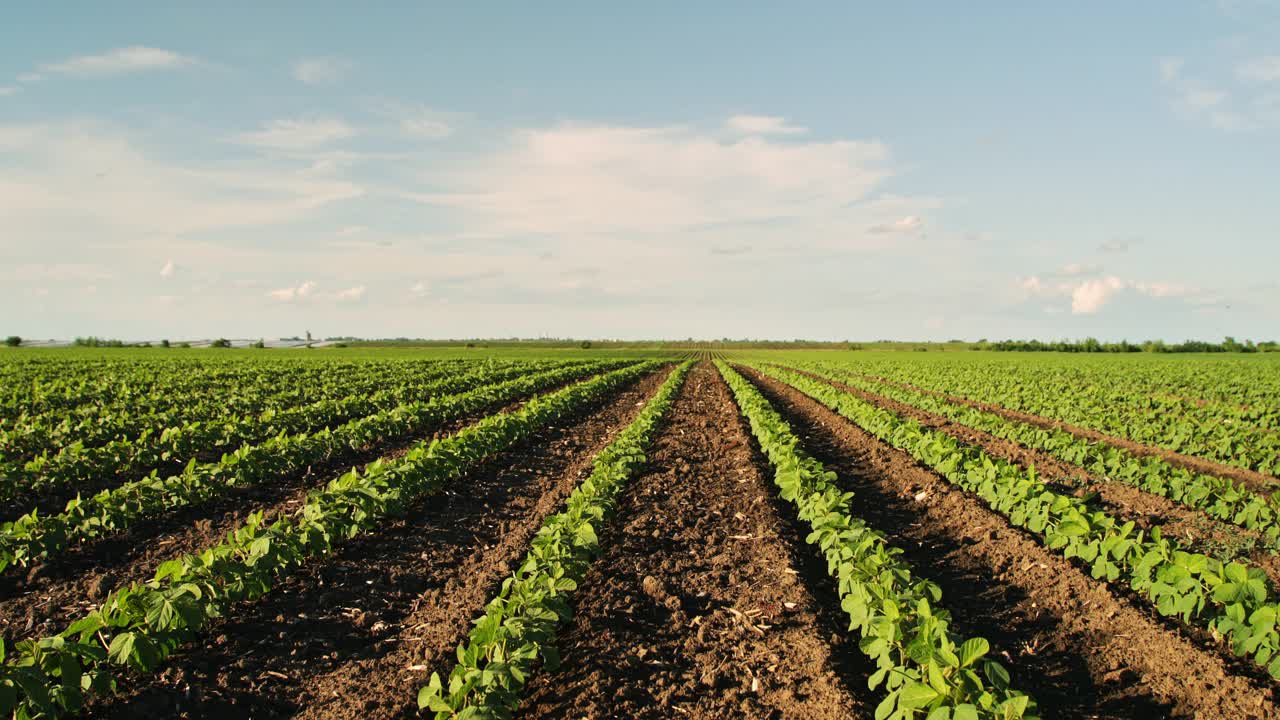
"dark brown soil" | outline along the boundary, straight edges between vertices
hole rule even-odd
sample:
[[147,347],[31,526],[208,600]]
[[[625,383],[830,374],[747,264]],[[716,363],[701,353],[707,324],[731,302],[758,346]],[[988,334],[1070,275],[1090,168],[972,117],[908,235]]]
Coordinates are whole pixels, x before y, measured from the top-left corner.
[[1273,718],[1280,714],[1273,687],[1238,672],[1240,666],[1225,659],[1211,642],[1207,648],[1176,631],[1148,610],[1116,595],[1056,553],[1045,548],[974,498],[834,413],[785,385],[744,369],[804,439],[804,447],[838,474],[840,483],[856,493],[855,506],[869,523],[886,533],[891,543],[902,549],[918,575],[938,583],[943,588],[943,605],[952,612],[954,626],[961,635],[981,635],[990,640],[1018,686],[1036,697],[1046,718],[1144,718],[1148,717]]
[[239,608],[202,638],[176,655],[156,677],[126,681],[123,697],[94,709],[97,716],[116,718],[322,717],[327,718],[404,717],[416,710],[416,692],[434,670],[447,673],[454,650],[503,579],[511,573],[543,519],[557,510],[574,485],[589,474],[595,453],[629,422],[666,375],[665,369],[498,455],[451,485],[448,491],[425,500],[406,517],[387,522],[378,532],[353,540],[331,558],[318,559],[295,572],[262,601]]
[[220,542],[253,512],[262,511],[269,520],[297,509],[304,503],[308,492],[352,467],[358,467],[376,459],[394,459],[402,456],[417,443],[451,434],[489,414],[516,409],[524,403],[524,399],[476,413],[438,427],[428,435],[377,442],[365,448],[269,483],[244,487],[203,504],[139,522],[122,533],[94,542],[74,547],[47,562],[34,565],[21,577],[21,567],[11,570],[12,575],[0,578],[0,635],[6,643],[61,631],[70,621],[91,610],[112,590],[132,582],[149,580],[160,562]]
[[1204,474],[1235,479],[1258,491],[1270,493],[1276,491],[1279,479],[1270,475],[1247,469],[1223,464],[1195,456],[1186,455],[1107,434],[1037,415],[1009,409],[1002,406],[958,397],[881,377],[867,376],[873,379],[916,391],[932,394],[955,402],[999,414],[1005,417],[1050,429],[1059,429],[1090,440],[1098,441],[1125,449],[1138,455],[1159,457],[1169,463]]
[[1274,582],[1280,581],[1280,560],[1262,548],[1263,539],[1255,532],[1221,522],[1199,511],[1124,483],[1093,475],[1078,466],[1059,460],[1049,454],[953,421],[941,416],[889,398],[807,372],[798,371],[816,380],[828,383],[865,401],[915,420],[925,427],[946,433],[967,444],[979,447],[991,455],[1027,467],[1034,465],[1040,479],[1059,491],[1080,497],[1095,494],[1090,504],[1121,520],[1132,520],[1140,528],[1160,527],[1165,537],[1176,538],[1187,548],[1225,559],[1243,558],[1265,570]]
[[672,410],[671,423],[656,441],[648,472],[632,481],[613,520],[601,534],[605,552],[575,594],[575,618],[561,635],[562,668],[534,675],[518,716],[528,718],[842,718],[871,715],[862,657],[841,618],[833,585],[786,508],[782,510],[728,391],[712,365],[704,362],[694,370]]

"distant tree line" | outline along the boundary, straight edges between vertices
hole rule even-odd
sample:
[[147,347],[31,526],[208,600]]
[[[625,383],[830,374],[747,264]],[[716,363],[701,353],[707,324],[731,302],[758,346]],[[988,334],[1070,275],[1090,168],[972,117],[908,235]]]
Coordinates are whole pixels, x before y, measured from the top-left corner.
[[73,346],[82,347],[128,347],[130,344],[118,339],[101,338],[94,336],[76,337],[73,341]]
[[1256,342],[1247,339],[1242,343],[1229,336],[1220,343],[1190,340],[1180,343],[1166,343],[1161,340],[1150,340],[1139,343],[1131,343],[1126,340],[1114,343],[1105,343],[1093,338],[1076,341],[1009,340],[992,342],[981,341],[973,345],[974,350],[1033,352],[1104,353],[1247,353],[1280,351],[1280,344],[1275,341]]

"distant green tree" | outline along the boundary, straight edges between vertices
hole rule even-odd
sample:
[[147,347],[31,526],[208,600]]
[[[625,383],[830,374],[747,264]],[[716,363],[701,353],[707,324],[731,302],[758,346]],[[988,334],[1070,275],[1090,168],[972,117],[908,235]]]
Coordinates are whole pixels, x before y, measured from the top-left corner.
[[591,349],[592,345],[591,341],[587,340],[583,340],[580,345],[581,349]]
[[259,349],[263,349],[266,347],[265,344],[264,339],[260,339],[260,340],[252,344],[251,348]]
[[9,347],[19,347],[22,343],[22,339],[20,336],[12,335],[5,338],[5,345]]
[[164,339],[160,341],[160,346],[164,348],[170,348],[171,344],[169,340],[168,339]]
[[231,343],[228,339],[220,338],[213,341],[210,346],[212,348],[231,348]]

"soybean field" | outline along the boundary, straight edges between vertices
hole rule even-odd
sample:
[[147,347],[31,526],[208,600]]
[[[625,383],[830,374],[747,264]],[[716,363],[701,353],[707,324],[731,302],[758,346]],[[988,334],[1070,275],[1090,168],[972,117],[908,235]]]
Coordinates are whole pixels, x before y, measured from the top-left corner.
[[1275,718],[1280,716],[1280,363],[1275,355],[1080,355],[1051,353],[463,348],[232,350],[21,348],[0,353],[0,716],[19,718],[856,718],[934,720],[1045,718]]

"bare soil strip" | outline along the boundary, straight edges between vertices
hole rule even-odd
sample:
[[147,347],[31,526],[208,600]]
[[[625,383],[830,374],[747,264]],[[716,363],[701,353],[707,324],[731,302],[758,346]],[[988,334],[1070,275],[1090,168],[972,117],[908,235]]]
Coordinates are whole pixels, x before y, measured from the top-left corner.
[[242,525],[248,515],[261,510],[269,521],[282,514],[294,511],[305,503],[308,492],[351,468],[379,459],[398,459],[419,443],[448,435],[491,414],[513,410],[523,405],[527,398],[450,422],[423,436],[376,444],[275,481],[244,487],[209,502],[141,522],[126,531],[94,543],[71,548],[50,561],[33,565],[26,575],[0,578],[0,635],[6,643],[60,632],[70,621],[91,610],[112,590],[132,582],[149,580],[160,563],[170,558],[199,550],[222,541],[230,531]]
[[780,514],[774,487],[761,471],[764,459],[755,452],[726,385],[708,362],[693,369],[650,456],[650,471],[632,481],[613,520],[600,535],[605,552],[575,593],[575,618],[561,636],[562,667],[535,675],[518,716],[529,718],[831,718],[870,717],[875,704],[865,689],[866,672],[854,638],[848,637],[830,580],[789,515]]
[[959,397],[882,377],[867,375],[871,379],[896,385],[906,389],[934,395],[961,404],[998,414],[1010,419],[1028,423],[1042,428],[1063,430],[1077,436],[1119,447],[1139,455],[1156,456],[1170,463],[1204,474],[1234,479],[1257,491],[1270,492],[1276,491],[1280,478],[1248,469],[1222,464],[1206,459],[1152,446],[1041,416],[1009,409],[999,405]]
[[1144,717],[1267,718],[1280,716],[1273,687],[1238,673],[1240,665],[1223,657],[1213,643],[1194,643],[1149,610],[1116,595],[1056,553],[1049,551],[975,499],[916,463],[908,454],[892,448],[794,389],[744,368],[745,372],[805,439],[804,448],[836,472],[842,485],[856,493],[855,506],[872,526],[882,530],[923,577],[938,583],[959,634],[984,636],[992,642],[995,654],[1004,658],[1016,686],[1034,695],[1045,718],[1135,718]]
[[446,493],[425,500],[409,517],[389,522],[376,533],[352,541],[334,556],[305,565],[259,603],[239,608],[200,640],[173,656],[166,670],[127,689],[124,697],[95,709],[95,716],[118,718],[184,717],[191,718],[253,717],[384,718],[412,716],[416,710],[416,692],[432,670],[447,672],[455,649],[502,580],[512,572],[544,518],[557,510],[573,487],[590,473],[593,456],[627,425],[669,372],[665,369],[490,460],[452,485]]
[[1148,528],[1159,525],[1166,537],[1176,538],[1190,548],[1218,557],[1230,559],[1243,558],[1265,570],[1274,582],[1280,583],[1280,559],[1260,547],[1261,537],[1255,532],[1219,521],[1202,512],[1124,483],[1093,475],[1078,466],[1060,460],[1045,452],[1024,446],[901,402],[836,381],[800,370],[802,374],[850,393],[867,402],[915,420],[925,427],[946,433],[966,443],[980,448],[992,455],[1027,467],[1034,465],[1039,477],[1058,491],[1082,497],[1090,493],[1098,493],[1094,504],[1117,518],[1134,521],[1139,528]]

